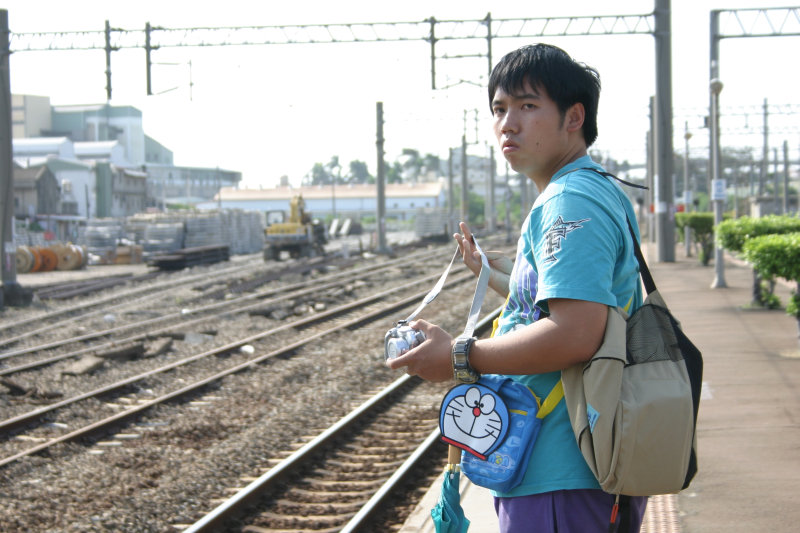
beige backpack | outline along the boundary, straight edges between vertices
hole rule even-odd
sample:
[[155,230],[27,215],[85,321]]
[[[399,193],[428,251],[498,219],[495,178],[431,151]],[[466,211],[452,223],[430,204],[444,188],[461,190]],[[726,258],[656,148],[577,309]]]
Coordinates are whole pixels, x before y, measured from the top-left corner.
[[701,353],[684,334],[657,290],[629,222],[629,226],[647,296],[643,305],[628,318],[622,310],[609,307],[604,343],[591,360],[562,371],[564,393],[571,422],[580,450],[604,491],[618,495],[645,496],[678,492],[688,486],[697,471],[696,435],[695,431],[701,387],[703,362]]

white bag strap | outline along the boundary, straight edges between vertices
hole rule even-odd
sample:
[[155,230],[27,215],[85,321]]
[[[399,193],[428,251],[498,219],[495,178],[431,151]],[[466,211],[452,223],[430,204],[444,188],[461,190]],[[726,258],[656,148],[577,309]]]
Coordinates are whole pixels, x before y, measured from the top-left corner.
[[473,237],[472,241],[480,255],[482,263],[475,290],[469,316],[463,334],[464,336],[471,337],[474,331],[480,312],[481,307],[486,294],[489,280],[491,273],[491,268],[488,263],[488,259],[475,238]]
[[[481,270],[479,274],[468,318],[463,335],[471,338],[476,326],[484,298],[486,294],[491,271],[487,257],[476,240],[473,235],[472,242],[480,254],[481,260]],[[458,253],[458,246],[449,264],[435,285],[425,297],[418,307],[402,322],[407,323],[413,320],[423,308],[437,297],[441,290]]]
[[442,288],[457,255],[458,255],[458,246],[449,264],[435,285],[423,299],[420,304],[403,322],[407,323],[413,320],[422,309],[436,298],[440,292]]

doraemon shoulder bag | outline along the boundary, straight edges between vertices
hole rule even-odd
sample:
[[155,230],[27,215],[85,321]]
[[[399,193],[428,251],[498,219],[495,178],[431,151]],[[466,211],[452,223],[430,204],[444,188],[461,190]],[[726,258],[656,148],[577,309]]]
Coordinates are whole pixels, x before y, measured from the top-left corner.
[[442,438],[445,442],[462,449],[461,469],[474,484],[500,492],[506,492],[517,486],[523,479],[534,443],[544,419],[564,396],[560,379],[542,404],[530,388],[506,376],[496,375],[484,375],[476,383],[458,385],[449,391],[442,402],[439,421]]

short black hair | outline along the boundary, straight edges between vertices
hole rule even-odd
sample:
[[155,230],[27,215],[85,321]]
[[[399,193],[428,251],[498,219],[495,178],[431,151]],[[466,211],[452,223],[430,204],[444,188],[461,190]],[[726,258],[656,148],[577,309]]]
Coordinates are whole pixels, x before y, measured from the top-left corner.
[[583,104],[585,111],[583,134],[587,147],[593,144],[598,135],[597,114],[600,90],[601,86],[599,73],[593,68],[574,60],[563,50],[555,46],[542,43],[524,46],[505,55],[494,68],[489,79],[489,102],[491,106],[498,88],[509,94],[521,92],[527,82],[531,88],[543,88],[556,104],[563,118],[570,107],[577,103]]

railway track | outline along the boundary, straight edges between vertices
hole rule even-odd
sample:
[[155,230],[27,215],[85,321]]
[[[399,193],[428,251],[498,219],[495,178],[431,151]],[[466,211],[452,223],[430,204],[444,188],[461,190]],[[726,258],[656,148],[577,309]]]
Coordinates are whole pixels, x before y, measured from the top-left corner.
[[[54,328],[62,328],[72,323],[98,315],[125,309],[139,307],[164,298],[164,292],[186,287],[189,291],[205,293],[188,300],[187,304],[209,299],[221,299],[226,292],[237,293],[246,292],[266,283],[279,279],[289,273],[304,273],[333,264],[345,265],[349,263],[330,259],[326,262],[319,260],[287,265],[266,265],[259,259],[242,262],[193,274],[181,274],[157,272],[144,275],[138,281],[156,278],[156,282],[113,291],[103,297],[74,302],[67,306],[19,320],[6,322],[0,326],[0,347],[12,345],[24,339],[41,335],[51,334]],[[44,289],[65,288],[69,291],[74,284],[82,284],[87,282],[69,282]],[[123,276],[125,284],[136,280],[131,276]]]
[[[231,528],[249,533],[295,533],[315,531],[348,533],[358,531],[391,531],[398,528],[407,516],[399,502],[408,502],[409,480],[413,493],[417,487],[427,487],[439,470],[430,468],[433,463],[443,465],[445,455],[431,456],[447,448],[439,446],[438,403],[446,392],[448,385],[424,383],[417,378],[405,375],[370,398],[346,416],[255,478],[245,478],[249,483],[193,524],[173,524],[185,533],[196,533],[227,530]],[[483,319],[476,328],[476,335],[484,335],[499,312],[499,307]]]
[[[42,440],[38,444],[7,455],[0,460],[0,468],[23,457],[38,453],[63,442],[73,441],[117,424],[159,404],[193,393],[231,374],[239,372],[270,359],[288,354],[314,341],[328,337],[339,331],[350,329],[385,316],[389,313],[413,304],[425,296],[427,290],[390,302],[385,301],[391,296],[406,290],[408,286],[400,286],[353,301],[320,313],[201,352],[157,368],[0,421],[0,434],[11,436],[13,431],[79,403],[128,390],[137,384],[163,375],[176,369],[238,350],[243,346],[265,341],[282,333],[288,333],[296,339],[276,343],[280,348],[255,355],[178,388],[159,394],[156,398],[138,401],[136,405],[86,425],[78,429],[54,436],[60,426],[36,426],[27,432],[28,438],[20,438],[20,434],[15,434],[15,443]],[[345,318],[333,325],[320,328],[316,331],[307,331],[310,327],[357,310],[362,310],[370,305],[374,308]],[[463,273],[450,279],[448,287],[470,280],[473,276],[469,273]],[[428,284],[438,278],[438,274],[425,277],[418,281]],[[297,331],[308,332],[305,336],[297,339]],[[3,448],[14,447],[5,442]]]
[[[406,315],[427,292],[444,263],[425,250],[430,269],[418,268],[415,279],[402,279],[398,273],[409,269],[401,263],[378,275],[378,284],[367,287],[360,298],[278,324],[261,318],[247,336],[242,330],[224,338],[225,341],[158,360],[167,364],[135,372],[140,361],[120,365],[128,374],[122,379],[101,379],[115,374],[109,370],[80,381],[79,393],[35,403],[29,400],[7,402],[3,411],[15,413],[0,421],[0,529],[11,531],[60,530],[68,523],[77,530],[168,531],[173,525],[192,525],[214,506],[217,498],[228,496],[275,467],[278,458],[289,456],[309,442],[308,436],[324,433],[328,426],[364,402],[364,395],[398,377],[382,365],[382,335],[396,319]],[[347,446],[337,445],[343,455],[330,460],[328,466],[366,472],[374,467],[383,471],[370,489],[345,505],[341,496],[327,495],[326,505],[347,510],[333,522],[342,523],[366,512],[372,520],[400,520],[397,509],[365,511],[369,497],[383,491],[384,483],[399,470],[397,449],[390,453],[394,458],[367,461],[366,470],[350,463],[348,450],[363,462],[373,451],[360,446],[368,440],[356,440]],[[474,275],[456,267],[429,317],[451,331],[462,327],[467,308],[457,286],[474,279]],[[443,393],[392,392],[407,403],[437,407]],[[415,410],[426,431],[413,429],[415,443],[431,438],[435,423]],[[437,453],[413,486],[430,486],[430,476],[440,472]],[[223,308],[212,314],[221,332],[240,319]],[[338,486],[338,481],[315,481],[311,493]],[[246,527],[269,528],[263,518],[247,522]],[[376,441],[388,441],[375,425],[371,431]],[[319,405],[319,416],[310,416],[308,405]],[[350,269],[335,273],[344,281]],[[411,426],[386,430],[412,432]],[[403,418],[389,412],[380,419]],[[39,371],[29,370],[20,375],[35,376]],[[444,258],[452,253],[450,246],[442,252]]]
[[[84,318],[100,313],[131,306],[141,305],[150,300],[160,298],[164,290],[187,286],[194,290],[198,290],[217,280],[227,280],[233,275],[246,275],[253,268],[260,264],[255,261],[247,261],[206,270],[202,272],[189,274],[164,273],[158,272],[154,282],[146,284],[136,284],[130,287],[127,286],[132,279],[133,275],[115,276],[124,280],[125,288],[117,284],[114,291],[100,297],[76,299],[65,305],[13,321],[5,321],[0,326],[0,347],[13,344],[24,338],[43,333],[49,328],[61,326],[77,318]],[[41,289],[47,291],[62,287],[69,287],[83,282],[64,282],[35,289],[37,295]],[[28,326],[35,326],[34,330],[28,330]]]
[[[389,270],[397,268],[397,264],[389,262],[383,264],[369,265],[348,271],[345,278],[338,272],[307,281],[263,289],[221,301],[194,307],[184,307],[179,310],[145,319],[135,320],[123,325],[38,344],[34,344],[0,353],[0,363],[35,353],[33,360],[0,369],[0,376],[8,376],[86,354],[102,352],[148,339],[170,334],[198,325],[215,321],[219,314],[226,313],[235,315],[252,312],[268,306],[279,306],[284,302],[332,289],[353,281],[379,277]],[[61,348],[66,349],[75,344],[83,347],[47,356],[48,352]],[[111,339],[97,344],[85,345],[89,341]],[[130,331],[139,331],[124,338],[120,334]],[[52,331],[42,327],[37,332]]]

